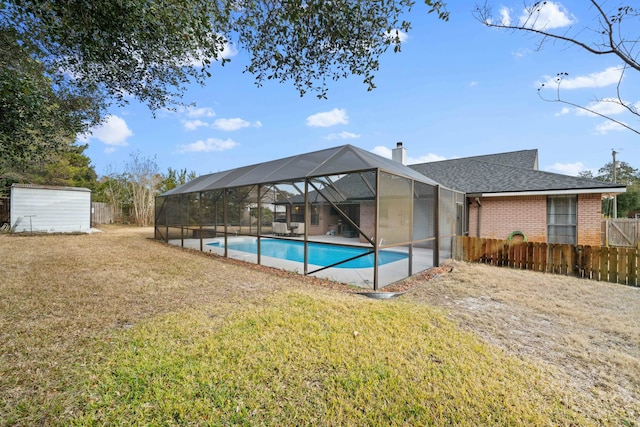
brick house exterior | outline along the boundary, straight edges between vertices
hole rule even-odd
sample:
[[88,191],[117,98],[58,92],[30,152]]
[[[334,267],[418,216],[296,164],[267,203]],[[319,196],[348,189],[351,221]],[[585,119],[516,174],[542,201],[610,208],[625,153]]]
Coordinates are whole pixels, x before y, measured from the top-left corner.
[[[465,234],[477,237],[500,239],[507,239],[515,232],[520,232],[513,237],[522,239],[524,235],[528,241],[566,243],[600,246],[601,242],[601,198],[627,191],[624,185],[546,172],[538,170],[538,150],[523,150],[519,151],[418,164],[408,166],[447,187],[466,193],[467,205]],[[573,200],[569,215],[560,216],[569,218],[569,224],[555,224],[554,210],[549,206],[554,196]],[[560,229],[569,228],[571,236],[550,236],[550,230],[555,230],[554,226]]]
[[[468,232],[470,236],[477,236],[496,239],[507,239],[515,231],[521,232],[530,242],[547,242],[547,196],[537,195],[538,196],[490,197],[480,198],[478,206],[478,200],[470,200],[468,207]],[[599,246],[601,242],[601,196],[597,194],[577,194],[577,245],[584,245]]]

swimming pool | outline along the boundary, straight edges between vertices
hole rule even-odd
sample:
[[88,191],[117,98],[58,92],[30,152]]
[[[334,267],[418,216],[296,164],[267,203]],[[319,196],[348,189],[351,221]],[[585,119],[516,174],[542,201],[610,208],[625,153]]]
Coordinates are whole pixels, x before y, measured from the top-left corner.
[[[308,264],[324,267],[367,252],[368,248],[361,248],[337,246],[313,242],[308,242]],[[261,239],[261,255],[304,263],[304,242],[299,241],[268,239]],[[249,239],[228,240],[227,248],[257,255],[257,239],[251,238]],[[339,265],[334,268],[373,268],[374,255],[370,254]],[[379,266],[407,258],[407,254],[385,250],[379,252]],[[224,247],[224,241],[207,244],[211,246]]]

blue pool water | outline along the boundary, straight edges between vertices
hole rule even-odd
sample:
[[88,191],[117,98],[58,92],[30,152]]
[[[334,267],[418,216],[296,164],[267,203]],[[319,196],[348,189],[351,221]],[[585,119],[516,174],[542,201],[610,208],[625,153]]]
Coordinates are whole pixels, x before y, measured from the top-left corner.
[[[366,248],[344,247],[312,242],[308,243],[309,264],[320,266],[327,266],[335,263],[367,252]],[[300,241],[261,239],[261,255],[299,262],[304,262],[304,243]],[[228,248],[253,254],[257,254],[257,239],[245,239],[236,241],[228,241]],[[360,258],[335,266],[335,268],[369,268],[373,267],[374,258],[373,253]],[[390,251],[379,251],[379,265],[385,264],[407,258],[406,254]],[[207,244],[213,246],[224,247],[224,242],[216,242]]]

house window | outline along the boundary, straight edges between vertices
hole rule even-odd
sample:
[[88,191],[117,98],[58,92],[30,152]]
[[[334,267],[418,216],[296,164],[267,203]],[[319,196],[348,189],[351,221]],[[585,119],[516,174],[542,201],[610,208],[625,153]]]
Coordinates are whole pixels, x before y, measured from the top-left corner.
[[547,209],[548,243],[571,244],[576,244],[577,240],[577,196],[549,196],[547,200]]
[[293,222],[300,222],[304,223],[305,222],[305,218],[304,205],[294,205],[291,214],[290,221]]
[[[294,205],[291,213],[291,217],[290,222],[305,222],[305,212],[304,205]],[[319,204],[311,204],[311,213],[310,217],[311,225],[319,225]]]

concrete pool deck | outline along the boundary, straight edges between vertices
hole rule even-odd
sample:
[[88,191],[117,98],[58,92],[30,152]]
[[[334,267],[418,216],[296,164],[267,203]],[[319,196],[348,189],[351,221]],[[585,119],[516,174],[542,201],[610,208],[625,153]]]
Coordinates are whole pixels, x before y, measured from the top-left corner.
[[[372,290],[374,281],[373,273],[374,269],[370,268],[328,268],[310,275],[364,288]],[[388,263],[378,267],[378,283],[380,288],[405,278],[408,276],[408,259]],[[261,255],[260,264],[266,266],[303,274],[304,263],[278,258]],[[429,249],[413,248],[413,274],[433,267],[433,251]],[[357,239],[338,236],[316,235],[309,237],[309,242],[326,243],[364,247],[371,247],[361,243]],[[224,237],[202,238],[202,251],[224,256],[224,248],[219,246],[211,246],[212,243],[224,244]],[[229,258],[257,264],[257,254],[228,249],[227,254]],[[200,251],[201,245],[201,239],[170,239],[169,244],[180,246]],[[408,253],[407,247],[384,248],[384,250]],[[227,237],[229,240],[238,239],[256,238],[256,236],[239,235]],[[321,267],[308,264],[308,272],[312,272]],[[302,241],[303,237],[289,237],[284,240]],[[280,238],[268,235],[260,237],[265,239]]]

